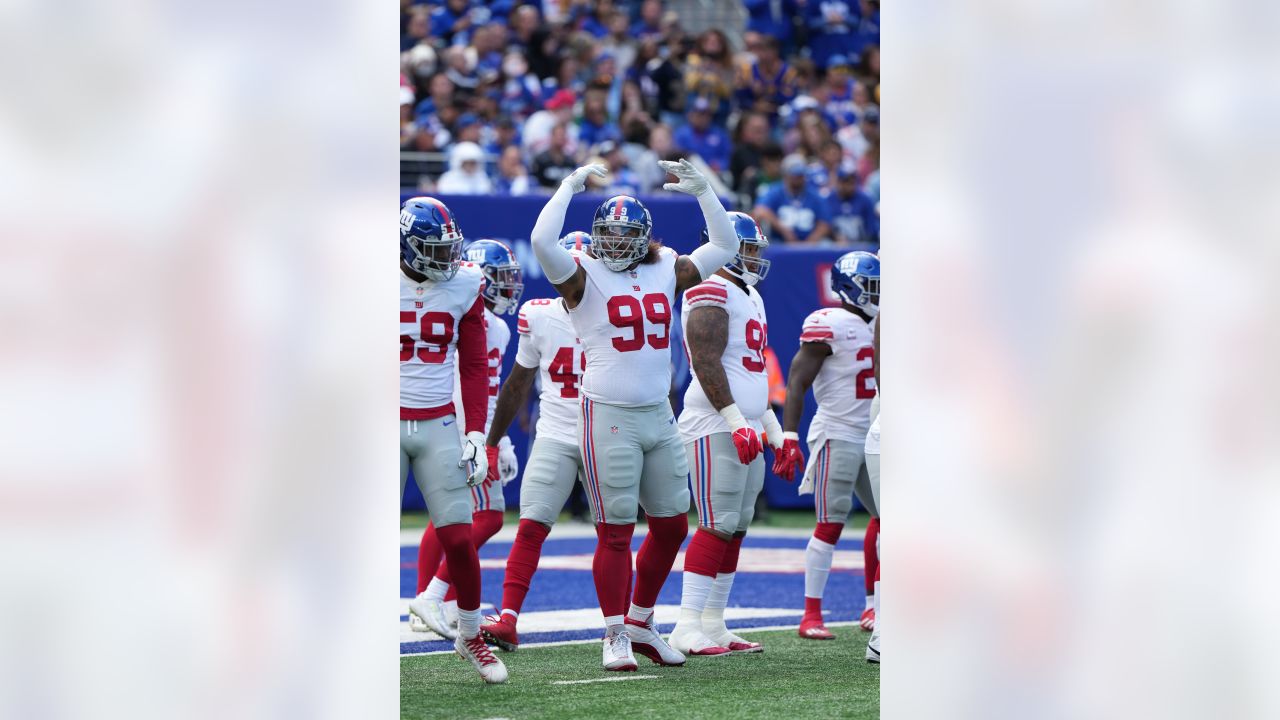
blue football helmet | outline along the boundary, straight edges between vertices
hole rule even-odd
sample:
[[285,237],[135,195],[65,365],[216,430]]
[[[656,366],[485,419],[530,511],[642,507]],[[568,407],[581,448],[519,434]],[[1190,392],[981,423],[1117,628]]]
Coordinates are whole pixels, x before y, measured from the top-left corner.
[[602,261],[612,271],[624,271],[647,255],[652,228],[652,221],[648,210],[638,199],[625,195],[619,195],[606,200],[596,211],[592,222],[591,243],[592,255]]
[[[739,243],[739,254],[724,268],[749,286],[754,285],[765,278],[772,262],[760,256],[770,243],[754,219],[746,213],[734,211],[727,213],[734,227]],[[709,241],[708,231],[704,228],[700,238],[704,244]]]
[[400,217],[400,246],[402,260],[416,271],[421,273],[431,280],[439,282],[450,280],[455,276],[461,261],[461,253],[464,239],[455,217],[441,201],[430,197],[421,196],[408,199],[402,207]]
[[580,251],[587,247],[591,244],[591,235],[584,231],[574,231],[567,234],[559,241],[561,246],[569,250],[575,250]]
[[842,255],[833,265],[831,271],[831,288],[846,303],[862,310],[871,317],[876,317],[880,294],[880,261],[876,255],[865,251],[854,251]]
[[476,264],[482,269],[486,282],[481,294],[484,299],[492,305],[492,311],[497,314],[513,314],[517,311],[524,287],[521,268],[514,254],[508,246],[496,240],[488,239],[481,239],[468,244],[463,252],[466,261]]

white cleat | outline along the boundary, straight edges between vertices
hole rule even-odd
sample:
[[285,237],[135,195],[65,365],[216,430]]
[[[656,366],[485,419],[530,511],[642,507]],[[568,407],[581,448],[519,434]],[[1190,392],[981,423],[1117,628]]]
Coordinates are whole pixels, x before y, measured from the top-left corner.
[[866,648],[865,658],[867,662],[878,664],[880,663],[880,635],[878,627],[874,630]]
[[447,623],[449,628],[453,630],[456,636],[459,620],[457,603],[456,599],[442,602],[444,618]]
[[455,650],[459,656],[473,665],[486,683],[495,684],[505,683],[508,679],[508,673],[504,664],[493,653],[485,643],[483,637],[478,634],[467,641],[459,637],[454,640]]
[[420,595],[409,602],[409,610],[411,617],[411,627],[415,616],[428,628],[445,639],[452,640],[457,639],[457,633],[449,627],[444,614],[442,603]]
[[722,634],[710,637],[711,641],[719,645],[727,648],[734,653],[762,653],[764,649],[761,643],[749,641],[726,630]]
[[632,651],[631,640],[626,631],[620,631],[613,635],[607,635],[603,640],[603,665],[605,670],[614,671],[636,671],[638,666]]
[[430,629],[422,619],[412,612],[408,616],[409,620],[408,620],[411,631],[424,633],[430,631]]
[[682,628],[678,623],[668,637],[669,646],[687,656],[710,657],[724,656],[731,653],[731,649],[715,642],[699,629],[689,628]]
[[676,666],[683,665],[686,659],[684,655],[672,648],[654,629],[651,621],[646,623],[642,624],[628,617],[625,621],[626,632],[630,635],[631,643],[635,651],[645,656],[658,665],[669,666]]

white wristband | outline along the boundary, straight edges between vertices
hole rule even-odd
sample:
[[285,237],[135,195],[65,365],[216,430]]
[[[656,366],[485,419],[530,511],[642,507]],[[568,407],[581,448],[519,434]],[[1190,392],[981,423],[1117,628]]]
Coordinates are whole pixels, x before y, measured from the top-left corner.
[[762,416],[761,419],[768,442],[772,448],[778,449],[782,447],[784,434],[780,425],[775,415],[772,410],[766,410]]
[[725,419],[733,431],[744,428],[749,427],[744,417],[735,403],[731,404],[719,410],[719,414]]
[[787,431],[783,433],[783,439],[786,440],[788,439],[798,441],[799,439],[798,432],[791,431]]

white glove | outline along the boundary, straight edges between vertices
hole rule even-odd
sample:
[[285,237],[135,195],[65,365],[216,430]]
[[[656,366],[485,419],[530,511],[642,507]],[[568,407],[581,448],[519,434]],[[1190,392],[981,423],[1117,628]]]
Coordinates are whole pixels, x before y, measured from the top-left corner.
[[498,458],[499,478],[504,485],[512,480],[517,476],[519,468],[519,463],[511,441],[508,436],[503,436],[500,441],[498,446],[499,452]]
[[593,175],[603,178],[607,176],[607,168],[600,164],[590,164],[579,168],[574,171],[562,181],[562,184],[569,187],[574,194],[582,192],[585,188],[589,176]]
[[702,173],[685,158],[677,162],[671,161],[659,161],[660,168],[680,179],[678,183],[664,183],[663,190],[675,191],[698,196],[709,190],[709,182]]
[[468,463],[472,463],[472,468],[468,475],[467,484],[473,487],[482,483],[488,473],[488,461],[486,452],[484,448],[485,442],[485,437],[483,433],[477,431],[473,431],[466,434],[458,467],[466,467]]

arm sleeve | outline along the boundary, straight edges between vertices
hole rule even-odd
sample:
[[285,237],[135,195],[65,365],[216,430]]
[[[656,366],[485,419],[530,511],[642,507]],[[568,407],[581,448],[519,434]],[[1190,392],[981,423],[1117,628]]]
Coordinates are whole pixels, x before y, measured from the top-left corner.
[[577,271],[577,266],[570,252],[558,244],[559,236],[573,191],[567,185],[561,184],[541,212],[531,233],[531,242],[536,257],[549,281],[554,285],[562,283],[570,278]]
[[483,315],[484,308],[482,299],[478,296],[474,303],[461,320],[457,348],[460,384],[466,432],[484,432],[488,409],[488,366],[486,332]]
[[732,223],[726,211],[713,191],[709,187],[697,198],[707,224],[708,242],[695,249],[690,256],[691,260],[698,269],[702,278],[706,278],[732,260],[738,254],[738,240]]

